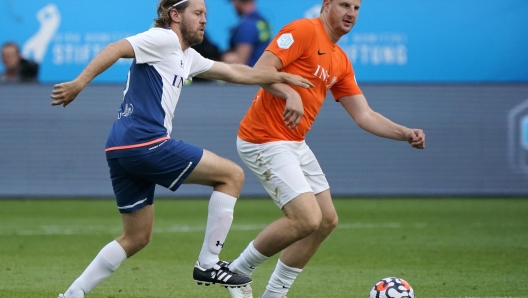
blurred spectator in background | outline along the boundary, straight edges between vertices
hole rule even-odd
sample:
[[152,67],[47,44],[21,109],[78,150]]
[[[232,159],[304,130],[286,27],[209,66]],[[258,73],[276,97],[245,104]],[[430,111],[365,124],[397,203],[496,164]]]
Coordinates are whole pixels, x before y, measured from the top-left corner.
[[1,49],[2,55],[2,61],[4,68],[4,73],[0,73],[0,84],[13,83],[26,83],[37,82],[37,78],[38,74],[39,66],[37,63],[27,60],[21,57],[19,47],[16,43],[12,42],[8,42],[3,44]]
[[[196,51],[204,57],[216,61],[221,61],[222,54],[217,45],[211,42],[211,41],[208,37],[207,33],[205,33],[202,43],[192,46]],[[215,82],[215,80],[211,80],[197,77],[194,77],[188,84],[192,82],[200,83],[205,82]]]
[[271,31],[269,23],[263,18],[257,10],[255,0],[230,0],[240,18],[240,22],[236,26],[231,29],[229,45],[229,50],[223,54],[222,58],[223,62],[245,64],[252,67],[257,61],[268,45],[271,41]]
[[192,48],[193,48],[204,57],[215,61],[220,61],[221,59],[222,54],[218,47],[213,43],[211,41],[208,37],[207,33],[205,33],[204,36],[202,43],[192,46]]

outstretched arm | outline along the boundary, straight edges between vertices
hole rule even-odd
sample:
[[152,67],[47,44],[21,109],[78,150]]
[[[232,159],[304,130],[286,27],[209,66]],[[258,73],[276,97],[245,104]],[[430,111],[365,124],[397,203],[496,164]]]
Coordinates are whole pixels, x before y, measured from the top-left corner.
[[360,93],[359,95],[340,97],[339,101],[348,113],[361,128],[375,135],[396,140],[406,141],[411,144],[413,148],[421,149],[425,149],[425,133],[420,129],[411,129],[395,123],[376,112],[371,109],[364,95]]
[[62,105],[65,107],[74,100],[79,93],[97,76],[114,64],[119,58],[134,58],[134,51],[132,45],[126,40],[124,39],[117,42],[109,44],[99,53],[90,62],[77,78],[72,81],[58,84],[55,85],[50,97],[53,99],[51,105]]
[[252,68],[248,66],[239,64],[229,64],[221,62],[214,62],[213,66],[208,70],[198,75],[198,77],[209,79],[221,80],[237,84],[252,85],[267,84],[278,83],[280,82],[306,88],[313,87],[312,83],[306,79],[300,76],[287,73],[283,73],[273,72]]

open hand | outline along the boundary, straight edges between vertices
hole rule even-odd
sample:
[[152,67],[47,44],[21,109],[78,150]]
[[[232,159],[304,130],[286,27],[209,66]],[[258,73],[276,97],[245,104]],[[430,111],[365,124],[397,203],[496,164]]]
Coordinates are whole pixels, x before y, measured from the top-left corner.
[[54,85],[54,90],[53,88],[50,98],[54,99],[51,103],[52,106],[61,105],[65,107],[74,100],[84,87],[82,84],[76,81],[70,81],[72,82],[67,82]]
[[279,73],[282,75],[283,83],[290,84],[288,85],[298,86],[304,88],[310,88],[315,86],[309,81],[309,80],[298,75],[296,75],[288,73]]
[[301,97],[296,91],[293,96],[287,97],[285,107],[283,114],[283,120],[285,121],[285,125],[292,130],[296,128],[300,123],[304,114],[304,109]]

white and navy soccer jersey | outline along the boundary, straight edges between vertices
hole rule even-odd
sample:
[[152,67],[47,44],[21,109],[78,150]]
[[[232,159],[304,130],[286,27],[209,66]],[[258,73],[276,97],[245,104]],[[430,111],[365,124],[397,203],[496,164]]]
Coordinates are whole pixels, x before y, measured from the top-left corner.
[[182,51],[178,36],[171,29],[153,28],[145,32],[127,38],[135,51],[135,59],[130,68],[124,92],[124,97],[115,122],[108,137],[105,148],[107,158],[115,158],[145,154],[155,145],[170,138],[175,109],[179,99],[181,91],[186,79],[209,70],[213,65],[214,61],[204,58],[192,48]]

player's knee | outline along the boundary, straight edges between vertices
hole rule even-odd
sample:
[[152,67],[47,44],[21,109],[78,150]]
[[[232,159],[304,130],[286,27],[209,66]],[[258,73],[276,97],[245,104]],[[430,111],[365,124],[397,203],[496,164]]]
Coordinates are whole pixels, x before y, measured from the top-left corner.
[[148,245],[150,243],[152,235],[150,232],[141,232],[135,234],[131,237],[135,246],[138,251],[142,249]]
[[298,227],[298,233],[301,238],[304,238],[309,236],[318,230],[319,225],[318,225],[314,222],[307,222],[302,226]]
[[152,234],[150,233],[145,233],[144,236],[143,234],[139,240],[139,243],[141,247],[145,247],[151,242]]
[[299,235],[303,237],[303,238],[308,236],[312,234],[319,229],[320,226],[322,221],[322,217],[320,212],[314,212],[314,214],[304,216],[298,220],[297,221],[297,228]]
[[230,183],[234,185],[236,188],[241,189],[244,183],[245,178],[243,169],[239,166],[235,164],[232,167],[229,171],[229,176]]
[[140,251],[150,243],[151,237],[151,233],[134,233],[126,233],[121,236],[116,240],[122,245],[126,252],[128,257],[130,257]]
[[320,231],[322,235],[327,236],[337,227],[338,223],[338,217],[335,213],[330,216],[328,216],[324,217],[319,228]]

